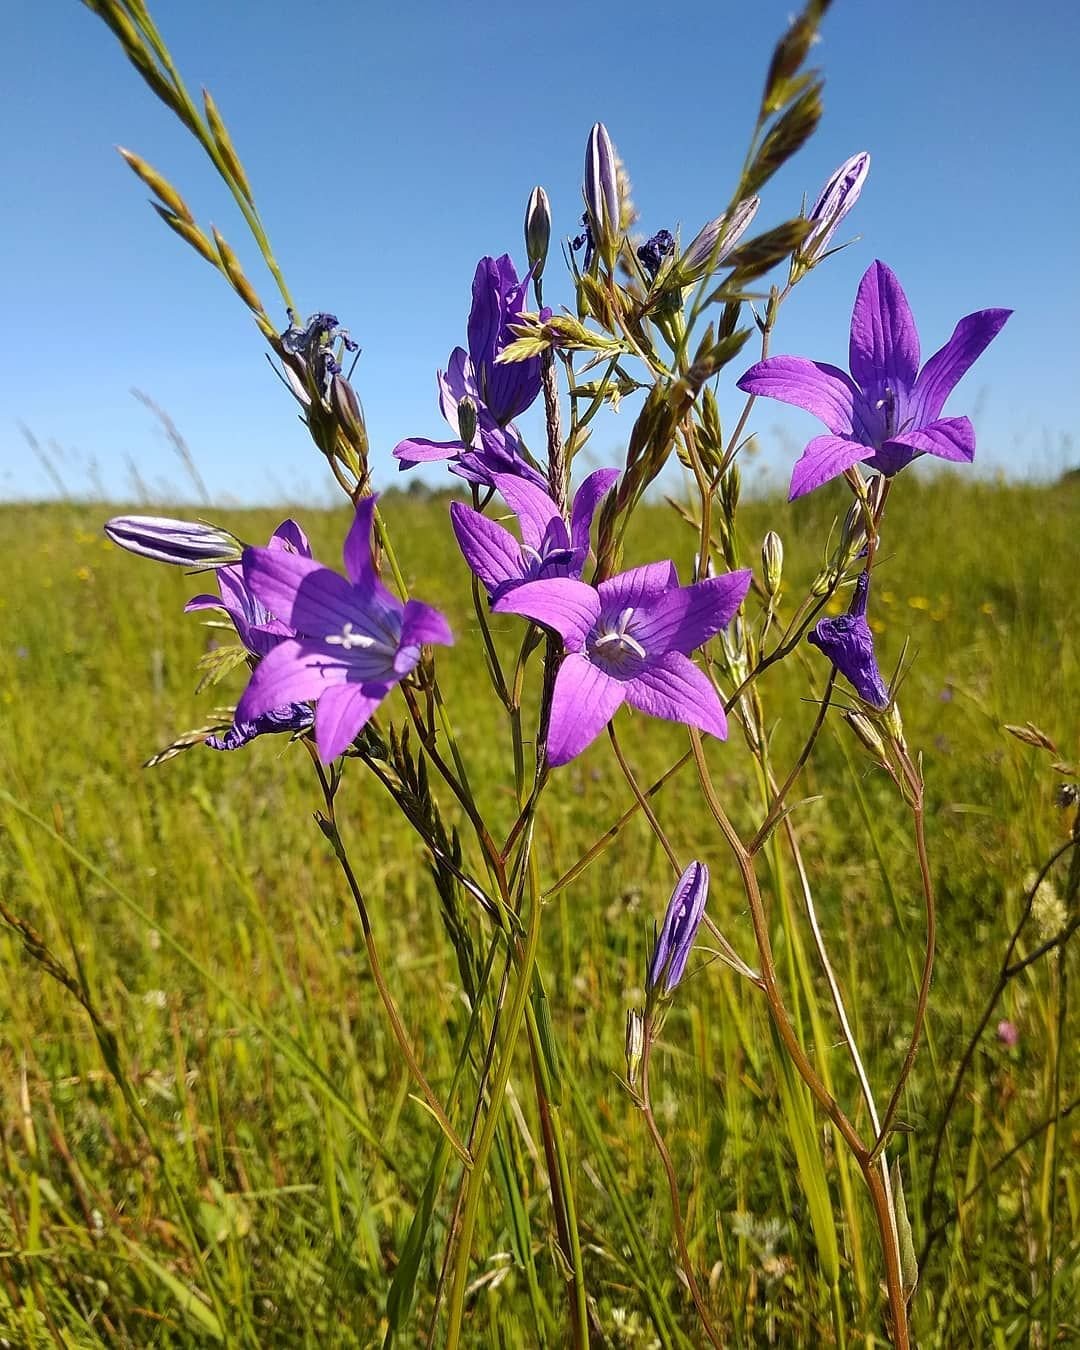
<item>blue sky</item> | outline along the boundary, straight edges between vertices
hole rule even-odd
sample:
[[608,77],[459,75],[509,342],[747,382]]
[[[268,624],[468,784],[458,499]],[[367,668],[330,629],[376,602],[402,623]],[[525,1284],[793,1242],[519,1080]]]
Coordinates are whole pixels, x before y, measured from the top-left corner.
[[[740,162],[767,58],[795,0],[683,4],[670,11],[634,0],[613,6],[409,2],[297,6],[276,0],[150,0],[189,86],[211,88],[243,156],[277,254],[301,310],[333,309],[364,347],[355,382],[366,409],[377,475],[395,474],[388,452],[405,435],[442,435],[433,373],[463,336],[471,274],[481,253],[522,253],[520,215],[534,182],[549,189],[559,234],[575,233],[583,146],[592,121],[604,120],[629,168],[645,232],[682,224],[685,238],[723,205]],[[177,184],[201,222],[213,221],[237,249],[269,308],[276,297],[232,203],[180,126],[133,73],[107,29],[75,0],[39,0],[7,20],[0,70],[6,113],[0,167],[7,322],[0,336],[0,497],[49,495],[50,482],[27,451],[18,423],[55,445],[71,488],[130,497],[129,460],[154,489],[183,491],[183,475],[154,420],[129,392],[141,388],[176,419],[216,500],[324,499],[328,477],[264,358],[260,336],[219,277],[159,223],[113,145],[132,147]],[[845,364],[848,319],[858,276],[875,256],[890,263],[907,289],[928,356],[970,309],[1007,305],[1018,312],[947,406],[975,418],[982,470],[1048,476],[1080,460],[1078,359],[1080,166],[1073,96],[1080,9],[1065,0],[883,3],[836,0],[815,57],[827,76],[825,117],[817,137],[766,189],[761,222],[788,216],[850,152],[869,148],[874,162],[866,192],[847,226],[863,238],[799,288],[786,310],[773,348]],[[817,424],[801,413],[759,404],[760,471],[781,479]],[[630,431],[629,412],[596,432],[593,456],[611,463]],[[545,298],[569,301],[552,266]]]

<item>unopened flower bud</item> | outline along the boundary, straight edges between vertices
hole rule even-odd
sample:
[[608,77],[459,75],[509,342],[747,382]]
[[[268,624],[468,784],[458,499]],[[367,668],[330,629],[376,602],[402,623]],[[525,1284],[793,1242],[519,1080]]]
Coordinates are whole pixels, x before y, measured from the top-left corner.
[[528,260],[533,269],[534,280],[541,280],[549,247],[552,221],[550,204],[547,194],[540,185],[533,189],[527,205],[524,224],[525,243]]
[[893,701],[884,711],[882,721],[888,733],[898,744],[902,748],[906,748],[902,719],[897,702]]
[[779,591],[783,569],[784,553],[782,541],[776,532],[769,530],[762,544],[762,564],[766,590],[769,596],[775,596]]
[[330,395],[330,403],[335,416],[350,442],[359,453],[366,453],[367,445],[367,435],[362,411],[355,392],[347,379],[339,373],[331,376]]
[[861,502],[856,499],[849,508],[841,530],[840,547],[841,556],[849,560],[858,554],[865,544],[867,539],[865,510]]
[[682,978],[706,905],[709,882],[708,865],[694,860],[684,871],[675,886],[657,937],[646,975],[646,990],[651,995],[658,993],[669,996]]
[[641,1011],[637,1009],[632,1009],[627,1012],[625,1042],[626,1079],[631,1088],[636,1088],[644,1047],[644,1023]]
[[860,152],[849,159],[836,170],[824,187],[808,218],[814,225],[798,250],[798,261],[811,264],[823,254],[841,222],[857,202],[869,171],[870,157],[869,152]]
[[844,713],[844,717],[849,726],[859,740],[868,751],[877,758],[883,760],[885,756],[884,743],[870,719],[864,713],[848,711]]
[[477,414],[475,405],[471,399],[462,397],[457,406],[457,416],[459,435],[460,439],[465,446],[471,446],[475,437],[477,424]]
[[110,519],[104,526],[105,533],[114,544],[139,556],[180,566],[194,568],[211,568],[239,562],[244,547],[236,537],[223,528],[205,522],[146,516],[121,516]]
[[583,191],[587,221],[595,247],[610,268],[614,265],[621,237],[621,213],[615,152],[609,135],[604,125],[598,122],[592,127],[587,145]]
[[723,215],[712,220],[703,227],[683,252],[677,263],[676,272],[681,285],[691,285],[709,271],[718,268],[725,260],[753,220],[761,201],[755,196],[740,202],[730,216]]

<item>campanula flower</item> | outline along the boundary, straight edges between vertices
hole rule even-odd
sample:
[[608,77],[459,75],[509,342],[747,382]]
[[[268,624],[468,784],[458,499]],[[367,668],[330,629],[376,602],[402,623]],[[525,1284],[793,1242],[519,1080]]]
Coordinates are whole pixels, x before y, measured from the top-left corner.
[[649,995],[661,994],[668,997],[681,980],[706,908],[709,882],[709,870],[705,863],[693,860],[684,871],[675,886],[662,924],[656,937],[646,976],[646,990]]
[[[468,330],[469,351],[458,346],[451,354],[446,371],[438,373],[440,411],[459,438],[445,443],[414,437],[400,442],[393,451],[402,469],[418,463],[451,459],[451,470],[472,482],[490,486],[492,473],[517,473],[543,486],[545,480],[526,460],[512,421],[536,400],[541,388],[540,358],[504,363],[497,358],[516,337],[511,328],[526,310],[526,295],[531,273],[519,282],[512,260],[505,254],[501,258],[482,257],[474,275]],[[463,440],[459,406],[466,399],[475,415],[469,441]]]
[[361,500],[343,549],[347,579],[311,558],[287,550],[248,548],[243,557],[243,580],[259,602],[295,634],[278,642],[256,667],[236,709],[237,722],[250,721],[286,703],[315,701],[315,736],[320,757],[328,763],[347,748],[391,689],[417,666],[424,643],[450,644],[454,640],[443,615],[415,599],[404,603],[383,586],[376,571],[370,544],[376,498]]
[[885,709],[889,702],[889,691],[882,678],[874,652],[873,637],[866,618],[870,574],[864,571],[859,576],[848,613],[834,618],[822,619],[808,636],[808,641],[823,651],[837,669],[849,682],[863,701],[879,709]]
[[655,717],[681,722],[722,738],[727,736],[726,714],[713,684],[688,656],[729,623],[750,587],[751,574],[747,569],[680,587],[673,562],[668,561],[640,567],[604,580],[596,588],[567,576],[524,582],[501,596],[493,606],[496,612],[518,613],[560,635],[565,652],[555,678],[547,750],[549,764],[562,765],[577,756],[598,736],[624,702]]
[[534,280],[538,282],[542,276],[549,249],[552,220],[550,202],[544,187],[536,186],[530,195],[527,205],[524,223],[524,233],[527,256],[531,266],[531,274]]
[[337,315],[321,312],[310,315],[303,325],[297,324],[295,315],[289,311],[290,326],[280,337],[284,350],[304,362],[311,372],[316,386],[324,398],[328,398],[333,377],[341,374],[341,366],[334,354],[333,343],[340,340],[347,352],[358,351],[358,345],[344,328],[340,327]]
[[584,175],[583,194],[586,210],[585,214],[591,245],[598,251],[609,267],[613,266],[621,238],[621,212],[616,155],[607,128],[599,122],[592,127],[587,143]]
[[602,469],[588,476],[575,495],[568,527],[556,503],[545,491],[518,477],[494,474],[494,485],[517,516],[521,533],[520,543],[506,528],[461,502],[451,503],[451,520],[461,551],[472,572],[483,582],[493,602],[521,583],[551,577],[580,578],[588,556],[591,524],[600,501],[618,476],[618,469]]
[[690,285],[703,277],[709,269],[715,270],[725,261],[754,219],[760,205],[760,197],[753,196],[738,203],[730,217],[722,215],[706,223],[683,252],[678,261],[677,268],[678,279],[682,285]]
[[668,230],[662,229],[637,248],[636,253],[650,279],[654,279],[660,268],[665,257],[672,253],[675,243],[674,238]]
[[860,462],[886,476],[892,476],[925,452],[953,462],[970,462],[975,454],[974,430],[968,417],[940,417],[948,395],[1009,318],[1010,309],[987,309],[961,318],[948,342],[920,368],[920,344],[914,320],[897,278],[885,264],[876,260],[861,279],[854,307],[850,335],[850,375],[836,367],[795,356],[773,356],[753,366],[737,383],[744,392],[775,399],[805,409],[824,422],[830,433],[811,439],[795,467],[790,484],[789,499],[798,498]]
[[113,543],[131,553],[151,559],[189,568],[212,568],[239,561],[244,546],[231,533],[223,528],[199,521],[193,522],[170,518],[134,515],[114,517],[105,523],[104,532]]
[[[241,642],[253,658],[262,658],[283,640],[294,636],[293,630],[269,611],[247,585],[240,564],[220,567],[216,574],[220,595],[204,594],[193,597],[184,608],[187,613],[211,609],[223,610],[230,618]],[[233,725],[221,736],[210,736],[205,743],[212,749],[225,751],[239,749],[261,734],[303,731],[312,725],[313,713],[306,703],[289,702],[272,708],[254,719],[234,719]],[[269,541],[268,550],[290,553],[303,558],[311,558],[310,546],[302,528],[294,520],[288,519],[280,524]]]

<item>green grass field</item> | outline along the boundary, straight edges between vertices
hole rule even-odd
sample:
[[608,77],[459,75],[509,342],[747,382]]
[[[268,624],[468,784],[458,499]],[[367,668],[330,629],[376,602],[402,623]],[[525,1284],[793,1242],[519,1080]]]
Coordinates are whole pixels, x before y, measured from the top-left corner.
[[[274,737],[230,756],[197,748],[150,771],[141,762],[239,691],[240,676],[196,697],[194,666],[212,634],[180,609],[199,581],[119,552],[102,538],[103,507],[0,506],[0,539],[7,575],[0,602],[0,899],[90,996],[100,1031],[14,927],[0,923],[0,1337],[14,1346],[370,1346],[383,1344],[387,1296],[440,1134],[400,1061],[377,999],[353,905],[313,814],[320,802],[307,755]],[[897,1143],[918,1252],[936,1229],[911,1311],[919,1346],[1038,1346],[1080,1343],[1080,1135],[1076,949],[1050,952],[1009,982],[963,1082],[932,1207],[927,1208],[926,1167],[955,1067],[992,991],[1032,873],[1067,839],[1073,813],[1056,807],[1053,759],[1080,759],[1080,602],[1077,590],[1080,484],[1017,486],[907,476],[891,502],[874,600],[883,669],[891,673],[907,637],[916,661],[900,695],[909,745],[924,752],[941,935],[927,1037],[902,1107]],[[561,1115],[570,1146],[597,1346],[699,1345],[695,1312],[677,1273],[667,1192],[640,1117],[622,1087],[624,1014],[641,1000],[648,933],[668,898],[671,871],[642,819],[546,909],[540,956],[561,1051]],[[723,1336],[732,1346],[834,1344],[836,1324],[821,1253],[829,1235],[813,1227],[764,1001],[718,962],[686,981],[666,1025],[653,1077],[658,1112],[681,1174],[692,1254]],[[794,819],[823,925],[879,1098],[885,1098],[905,1050],[922,950],[922,911],[908,815],[837,717],[819,743]],[[424,855],[380,787],[351,760],[342,797],[341,826],[369,900],[388,978],[426,1074],[445,1101],[469,1015]],[[531,1074],[523,1041],[478,1228],[466,1340],[478,1346],[565,1345],[565,1309]],[[465,577],[441,501],[390,497],[385,505],[410,582],[451,616],[459,642],[439,666],[467,764],[486,812],[505,831],[515,816],[510,753],[486,679]],[[861,1126],[855,1083],[833,1022],[788,861],[776,850],[762,869],[786,999],[815,1062]],[[840,1257],[839,1297],[848,1345],[884,1344],[876,1232],[858,1174],[816,1116]],[[536,833],[542,881],[550,885],[631,802],[605,739],[552,782]],[[688,770],[657,797],[657,811],[679,853],[713,867],[710,914],[747,957],[754,949],[742,892]],[[747,564],[770,525],[784,535],[789,596],[813,575],[842,492],[835,487],[793,507],[750,501],[741,511]],[[792,759],[814,715],[797,662],[767,672],[761,687],[780,767]],[[458,1180],[453,1162],[438,1193],[401,1345],[423,1344]],[[708,750],[728,811],[746,829],[762,815],[753,762],[737,736]],[[640,781],[651,781],[686,748],[684,731],[621,713],[620,729]],[[660,504],[638,518],[633,561],[672,556],[689,573],[688,531]],[[1065,922],[1067,858],[1038,897],[1016,953],[1031,953]],[[347,513],[302,512],[319,557],[336,564]],[[222,513],[240,535],[261,542],[285,511]],[[1019,743],[1002,726],[1031,720],[1056,742],[1057,756]],[[467,1070],[452,1114],[467,1125],[476,1074]],[[1006,1017],[1020,1030],[1011,1049],[994,1032]],[[804,649],[819,681],[824,659]],[[495,623],[513,642],[516,620]]]

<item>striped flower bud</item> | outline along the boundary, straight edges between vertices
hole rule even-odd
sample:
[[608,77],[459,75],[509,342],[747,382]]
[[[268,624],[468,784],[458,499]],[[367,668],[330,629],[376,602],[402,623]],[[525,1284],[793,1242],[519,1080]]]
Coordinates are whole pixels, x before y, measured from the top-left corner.
[[136,555],[179,566],[195,568],[212,568],[239,562],[244,545],[226,529],[199,521],[194,522],[153,516],[120,516],[110,519],[104,526],[105,533],[114,544]]
[[550,203],[546,192],[540,185],[532,190],[526,209],[524,224],[524,231],[527,257],[532,268],[534,281],[539,281],[542,277],[549,247],[552,221]]
[[615,152],[609,135],[604,125],[598,122],[593,126],[588,139],[585,161],[585,173],[583,190],[587,221],[594,246],[609,267],[613,266],[617,255],[621,236],[621,213]]
[[631,1088],[636,1088],[644,1047],[644,1023],[641,1011],[637,1009],[632,1009],[627,1012],[625,1042],[626,1079]]
[[760,197],[754,196],[739,203],[730,216],[722,215],[709,222],[702,228],[679,258],[676,271],[680,285],[690,285],[721,265],[754,219],[760,204]]
[[766,589],[769,596],[776,596],[779,591],[782,576],[784,553],[782,541],[776,532],[769,530],[762,544],[762,565]]
[[705,910],[709,881],[709,869],[703,862],[692,861],[677,882],[656,940],[646,976],[646,990],[650,996],[658,994],[669,996],[681,980]]
[[869,172],[870,156],[868,152],[860,152],[850,158],[836,170],[825,185],[807,218],[815,224],[798,250],[798,261],[806,265],[817,260],[826,250],[839,225],[857,202]]

